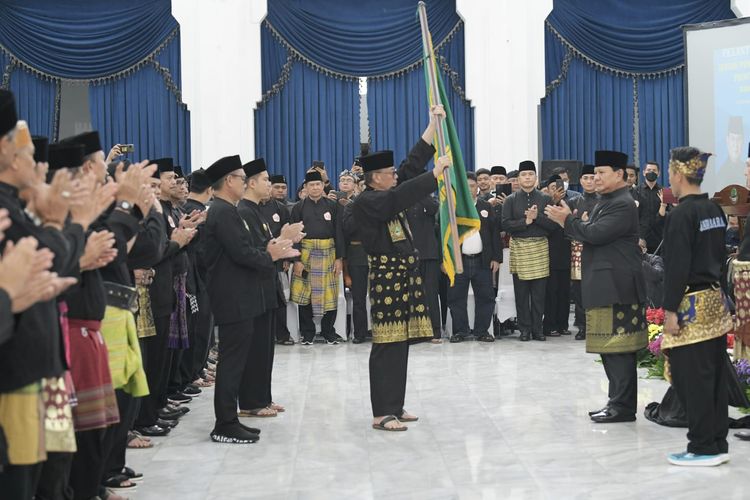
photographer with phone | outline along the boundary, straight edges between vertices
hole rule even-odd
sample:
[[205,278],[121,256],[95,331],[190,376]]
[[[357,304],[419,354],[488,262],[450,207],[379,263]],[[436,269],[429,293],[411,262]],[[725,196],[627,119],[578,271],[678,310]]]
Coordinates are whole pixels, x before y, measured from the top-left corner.
[[636,200],[638,204],[639,220],[640,229],[639,230],[640,239],[645,241],[648,253],[654,253],[661,242],[663,231],[666,212],[666,206],[662,208],[661,206],[663,202],[661,194],[662,188],[657,181],[660,174],[660,166],[654,161],[648,161],[643,168],[645,182],[638,187]]

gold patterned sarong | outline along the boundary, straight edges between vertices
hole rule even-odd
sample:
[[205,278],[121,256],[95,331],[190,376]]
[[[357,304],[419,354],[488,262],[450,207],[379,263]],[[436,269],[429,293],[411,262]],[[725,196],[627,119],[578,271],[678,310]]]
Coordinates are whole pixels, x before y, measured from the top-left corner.
[[545,237],[532,237],[530,238],[511,238],[510,243],[510,270],[512,274],[516,274],[520,280],[525,281],[545,278],[549,276],[549,252],[548,239]]
[[736,315],[735,336],[739,338],[742,346],[750,344],[750,261],[742,261],[736,260],[732,262],[732,277],[736,310]]
[[586,310],[586,351],[590,353],[607,354],[635,352],[645,347],[648,342],[648,333],[645,312],[645,304],[615,304],[608,306],[593,308]]
[[581,281],[582,277],[582,257],[583,243],[573,240],[571,244],[571,280]]
[[388,255],[370,255],[369,260],[370,295],[373,343],[381,343],[402,342],[411,339],[432,337],[433,332],[421,276],[419,270],[419,260],[414,256]]
[[149,292],[148,287],[143,285],[137,285],[136,288],[137,295],[138,311],[136,314],[136,328],[138,337],[141,338],[151,337],[156,335],[156,331],[154,323]]
[[677,312],[679,328],[679,335],[664,335],[661,344],[662,351],[667,351],[672,348],[693,344],[722,336],[732,329],[732,320],[726,298],[722,290],[716,287],[685,294],[681,302]]
[[290,295],[290,300],[300,305],[312,305],[314,316],[321,316],[326,312],[336,310],[338,306],[339,282],[335,273],[334,266],[336,260],[334,239],[304,239],[301,243],[300,258],[304,268],[308,273],[306,277],[292,276]]
[[45,411],[41,394],[42,382],[35,382],[14,391],[0,394],[0,424],[7,440],[9,463],[13,465],[30,465],[46,460],[45,431],[44,419]]

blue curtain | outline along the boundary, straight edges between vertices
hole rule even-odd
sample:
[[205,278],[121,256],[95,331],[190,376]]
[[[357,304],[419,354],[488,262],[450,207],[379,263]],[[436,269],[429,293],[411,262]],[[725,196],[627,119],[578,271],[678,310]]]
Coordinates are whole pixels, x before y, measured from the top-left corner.
[[186,170],[190,171],[190,154],[189,113],[181,100],[179,26],[171,16],[171,0],[70,0],[63,2],[52,0],[5,0],[0,5],[0,69],[3,75],[2,86],[10,88],[16,94],[20,115],[29,121],[32,132],[56,139],[59,110],[59,86],[62,78],[90,85],[89,96],[93,127],[99,131],[106,149],[117,142],[137,144],[136,157],[174,156]]
[[134,144],[136,158],[152,159],[170,156],[186,170],[190,171],[190,114],[185,105],[181,103],[179,93],[179,79],[173,83],[165,81],[165,70],[170,75],[179,75],[179,37],[175,37],[157,56],[154,63],[148,64],[128,77],[90,86],[89,101],[93,128],[99,131],[103,144],[111,145],[119,143]]
[[57,116],[56,111],[56,97],[58,93],[58,83],[53,80],[39,78],[28,71],[8,66],[11,62],[10,57],[4,52],[0,51],[0,74],[7,73],[7,85],[2,85],[14,93],[19,117],[28,122],[29,127],[32,134],[48,137],[53,137],[55,131]]
[[[681,25],[734,18],[729,0],[632,0],[628,2],[613,0],[555,0],[553,10],[546,22],[545,49],[546,94],[541,103],[541,122],[544,159],[577,159],[591,164],[595,149],[616,149],[627,153],[633,163],[641,164],[653,159],[663,165],[667,163],[670,148],[684,145],[685,137],[683,73],[684,55]],[[666,174],[663,168],[661,182],[668,183]]]
[[[255,111],[255,155],[264,157],[272,171],[286,174],[291,186],[298,186],[312,160],[324,160],[332,177],[339,170],[350,167],[353,159],[359,152],[359,112],[358,77],[368,77],[368,103],[373,149],[394,149],[397,155],[403,155],[421,134],[428,117],[425,81],[421,64],[422,48],[416,0],[386,0],[350,3],[327,0],[277,0],[268,4],[268,15],[261,28],[262,82],[264,94]],[[431,0],[426,3],[431,32],[436,46],[445,40],[439,52],[444,58],[445,69],[444,80],[451,98],[451,105],[463,143],[463,151],[468,165],[473,164],[473,110],[463,94],[463,35],[461,22],[455,11],[455,0]]]

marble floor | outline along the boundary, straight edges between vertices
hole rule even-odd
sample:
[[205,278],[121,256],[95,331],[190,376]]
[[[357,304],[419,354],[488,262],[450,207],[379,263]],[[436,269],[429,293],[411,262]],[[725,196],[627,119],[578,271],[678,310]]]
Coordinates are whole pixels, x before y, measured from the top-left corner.
[[646,403],[660,400],[667,386],[663,380],[639,380],[639,417],[636,422],[604,425],[591,424],[585,412],[602,406],[606,399],[606,378],[595,356],[585,354],[583,343],[566,337],[523,344],[513,337],[493,343],[421,344],[411,349],[406,409],[422,418],[402,434],[371,430],[368,376],[369,344],[277,347],[274,377],[274,400],[286,405],[288,411],[272,419],[247,419],[247,424],[262,428],[262,439],[254,445],[214,444],[207,436],[213,424],[210,388],[191,404],[192,411],[167,438],[159,439],[154,449],[128,451],[128,464],[146,475],[130,498],[137,500],[250,498],[269,499],[503,499],[570,498],[741,499],[750,496],[747,477],[750,464],[750,445],[730,436],[731,464],[711,469],[688,469],[671,466],[665,460],[666,453],[685,450],[685,430],[659,427],[640,416]]

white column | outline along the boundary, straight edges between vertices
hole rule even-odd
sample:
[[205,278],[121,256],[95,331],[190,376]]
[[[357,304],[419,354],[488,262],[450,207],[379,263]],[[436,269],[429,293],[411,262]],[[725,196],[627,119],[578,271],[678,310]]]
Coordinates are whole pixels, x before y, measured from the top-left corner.
[[254,158],[254,135],[253,108],[261,96],[261,76],[260,23],[266,13],[266,0],[172,0],[172,13],[181,26],[182,95],[191,112],[192,169],[208,166],[222,156],[239,153],[245,163]]
[[745,17],[750,16],[750,0],[732,0],[731,7],[733,11],[737,17]]
[[467,96],[475,107],[475,137],[476,165],[468,168],[480,168],[500,164],[514,170],[520,161],[528,159],[538,161],[539,144],[537,107],[545,89],[544,60],[544,21],[552,8],[552,0],[536,0],[532,2],[521,2],[510,0],[498,0],[491,2],[479,2],[468,0],[457,0],[457,9],[465,22],[465,64]]

